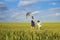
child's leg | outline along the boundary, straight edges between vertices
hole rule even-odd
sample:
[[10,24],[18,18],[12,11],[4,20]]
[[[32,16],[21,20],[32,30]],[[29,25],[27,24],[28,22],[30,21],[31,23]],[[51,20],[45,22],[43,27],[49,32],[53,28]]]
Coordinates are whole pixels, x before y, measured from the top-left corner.
[[41,25],[38,25],[38,29],[41,29]]
[[34,27],[31,28],[34,29]]
[[33,25],[31,28],[32,29],[34,29]]
[[40,30],[42,26],[40,24]]
[[38,24],[38,29],[40,29],[40,26]]

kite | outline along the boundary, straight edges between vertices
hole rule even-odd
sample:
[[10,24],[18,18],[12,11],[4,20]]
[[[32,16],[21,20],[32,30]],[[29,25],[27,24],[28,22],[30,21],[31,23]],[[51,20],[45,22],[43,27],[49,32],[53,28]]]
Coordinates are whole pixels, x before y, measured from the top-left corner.
[[26,17],[27,19],[30,15],[31,14],[35,14],[39,13],[39,11],[36,11],[32,12],[28,12],[26,13]]
[[31,12],[27,12],[26,14],[26,18],[28,18],[30,16]]

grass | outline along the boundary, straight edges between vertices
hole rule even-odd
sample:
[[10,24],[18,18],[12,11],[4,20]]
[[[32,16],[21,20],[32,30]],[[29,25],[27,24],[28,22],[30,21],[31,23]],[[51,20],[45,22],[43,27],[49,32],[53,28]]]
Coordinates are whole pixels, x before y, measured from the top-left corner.
[[36,25],[34,30],[31,29],[30,23],[0,23],[0,40],[60,40],[60,23],[42,23],[42,27],[41,30],[37,29],[37,25]]

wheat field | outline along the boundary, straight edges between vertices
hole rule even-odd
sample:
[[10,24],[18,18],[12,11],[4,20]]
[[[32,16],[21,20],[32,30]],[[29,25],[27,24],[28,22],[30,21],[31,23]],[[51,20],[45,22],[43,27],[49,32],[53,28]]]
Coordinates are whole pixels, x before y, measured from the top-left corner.
[[42,23],[42,27],[39,31],[39,29],[37,29],[37,25],[36,24],[34,29],[31,29],[31,24],[29,23],[0,23],[0,40],[60,40],[60,23]]

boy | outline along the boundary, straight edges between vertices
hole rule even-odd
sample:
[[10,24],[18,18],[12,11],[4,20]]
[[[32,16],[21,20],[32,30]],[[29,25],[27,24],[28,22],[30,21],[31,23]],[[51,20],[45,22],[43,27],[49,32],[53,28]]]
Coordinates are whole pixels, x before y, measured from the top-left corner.
[[41,25],[42,26],[40,21],[38,19],[37,23],[38,29],[41,29]]

